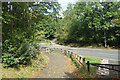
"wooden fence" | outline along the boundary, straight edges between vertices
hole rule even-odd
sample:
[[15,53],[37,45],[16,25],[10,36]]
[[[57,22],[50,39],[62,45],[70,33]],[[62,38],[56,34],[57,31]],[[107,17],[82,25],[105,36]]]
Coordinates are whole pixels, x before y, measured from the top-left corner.
[[[82,65],[84,68],[86,64],[85,61],[85,57],[81,56],[77,54],[72,51],[66,49],[58,48],[52,48],[53,51],[61,53],[64,53],[64,55],[68,56],[75,61],[80,65]],[[46,51],[48,51],[48,48],[46,48]]]
[[[89,73],[90,71],[90,65],[97,66],[97,67],[106,68],[107,69],[116,71],[120,72],[120,70],[115,70],[114,67],[115,66],[120,66],[120,65],[106,64],[100,64],[94,63],[90,63],[90,61],[87,61],[87,63],[84,62],[86,62],[85,59],[86,61],[85,57],[79,55],[67,49],[57,48],[52,48],[51,50],[56,52],[63,53],[64,53],[64,55],[68,56],[72,59],[74,59],[81,67],[81,65],[85,68],[86,67],[88,68],[86,68]],[[108,65],[113,67],[111,68],[109,68],[101,66],[99,65]],[[50,49],[49,51],[50,48],[45,48],[44,50],[48,53],[50,53]]]
[[85,67],[85,58],[77,54],[70,51],[64,50],[64,54],[68,56],[72,59],[76,61],[79,65],[81,65]]

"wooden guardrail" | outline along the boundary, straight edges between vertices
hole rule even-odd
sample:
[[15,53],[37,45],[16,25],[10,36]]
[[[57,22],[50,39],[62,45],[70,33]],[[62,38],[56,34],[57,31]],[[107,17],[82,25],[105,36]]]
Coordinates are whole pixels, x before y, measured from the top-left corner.
[[86,63],[85,65],[85,58],[84,57],[70,51],[64,50],[64,54],[68,56],[71,56],[69,57],[76,61],[79,65],[83,65],[85,68]]
[[[87,63],[85,63],[85,59],[86,61],[85,57],[79,55],[73,52],[66,49],[58,48],[52,48],[53,51],[63,53],[68,56],[70,56],[70,58],[74,59],[78,64],[83,66],[83,67],[87,66],[87,71],[90,72],[90,65],[97,66],[102,68],[106,68],[107,69],[112,70],[120,72],[120,70],[115,70],[114,67],[115,66],[120,66],[120,65],[106,64],[100,64],[94,63],[90,63],[90,61],[87,61]],[[113,67],[111,68],[109,68],[101,66],[99,65],[108,65]],[[46,52],[49,53],[50,52],[49,48],[46,48]]]
[[[80,55],[76,54],[76,53],[65,48],[54,48],[56,47],[52,48],[48,47],[44,46],[43,51],[47,52],[48,54],[51,49],[53,50],[51,51],[59,52],[60,53],[64,53],[64,55],[68,56],[75,61],[81,66],[83,66],[84,69],[88,71],[87,72],[91,73],[90,72],[91,66],[90,65],[99,67],[111,70],[116,71],[120,73],[120,70],[118,70],[114,69],[114,66],[120,66],[120,65],[106,64],[90,63],[90,61],[87,61],[87,63],[84,62],[86,62],[86,58]],[[112,67],[113,68],[110,68],[102,66],[100,65],[108,65]],[[119,74],[118,73],[118,75],[119,75]]]
[[[85,58],[84,57],[77,54],[66,49],[58,48],[52,48],[53,51],[63,53],[68,56],[74,60],[80,65],[84,66],[84,68],[86,64],[85,63]],[[46,53],[50,53],[50,49],[48,47],[46,48],[45,46],[45,51]]]

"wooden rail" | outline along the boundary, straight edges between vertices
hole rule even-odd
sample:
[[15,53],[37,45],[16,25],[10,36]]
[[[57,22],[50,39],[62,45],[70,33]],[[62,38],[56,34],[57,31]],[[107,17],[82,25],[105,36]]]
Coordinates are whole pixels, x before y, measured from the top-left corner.
[[[63,53],[68,56],[72,59],[75,60],[78,64],[83,66],[84,68],[86,64],[85,63],[85,58],[84,57],[77,54],[66,49],[56,48],[52,48],[52,50],[58,52]],[[44,50],[46,53],[50,53],[50,48],[46,47],[45,46]]]
[[[89,73],[90,71],[90,65],[96,66],[99,67],[104,68],[115,71],[120,72],[120,70],[115,69],[114,66],[119,66],[120,68],[120,65],[114,64],[102,64],[94,63],[90,63],[90,61],[86,61],[88,62],[86,63],[87,65],[87,69]],[[101,65],[112,66],[112,68],[110,68],[103,66],[99,66]]]
[[[90,65],[97,66],[98,67],[105,68],[110,70],[114,70],[114,71],[120,72],[120,70],[115,70],[114,67],[115,66],[120,66],[120,65],[110,64],[102,64],[94,63],[90,63],[90,61],[87,61],[87,63],[84,62],[86,61],[85,57],[79,55],[69,50],[60,48],[52,48],[52,50],[56,52],[63,53],[67,56],[68,56],[72,59],[76,61],[81,67],[82,64],[83,68],[87,69],[88,72],[90,72]],[[49,48],[48,47],[44,49],[45,51],[45,52],[49,53]],[[108,68],[103,66],[99,66],[102,65],[112,66],[112,68]]]
[[64,54],[68,56],[74,60],[80,65],[83,65],[85,68],[85,58],[75,53],[68,51],[67,53],[67,50],[64,50]]

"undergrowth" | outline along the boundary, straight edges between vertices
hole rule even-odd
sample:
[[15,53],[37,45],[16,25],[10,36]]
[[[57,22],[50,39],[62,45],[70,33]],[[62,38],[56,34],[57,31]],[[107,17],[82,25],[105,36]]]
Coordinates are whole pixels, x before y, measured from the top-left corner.
[[31,62],[32,64],[28,66],[23,66],[22,64],[19,68],[19,69],[8,67],[10,68],[2,68],[2,78],[28,78],[32,75],[38,70],[42,68],[41,67],[45,64],[48,59],[48,57],[47,56],[42,54],[41,56],[41,54],[37,56],[37,59],[33,59]]

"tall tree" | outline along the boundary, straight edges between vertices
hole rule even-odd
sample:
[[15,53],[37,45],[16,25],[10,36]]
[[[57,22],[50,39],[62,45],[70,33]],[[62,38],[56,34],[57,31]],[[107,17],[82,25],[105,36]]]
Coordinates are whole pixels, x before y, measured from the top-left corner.
[[[67,33],[68,41],[76,42],[78,43],[82,43],[83,45],[87,44],[89,45],[94,43],[100,46],[104,45],[104,47],[108,47],[109,45],[114,47],[119,45],[115,45],[118,43],[118,39],[116,35],[117,34],[116,31],[117,27],[116,29],[115,25],[118,26],[119,26],[119,19],[116,17],[119,15],[120,7],[120,3],[118,2],[75,2],[77,3],[73,5],[72,8],[68,4],[69,8],[65,11],[64,19],[62,20],[66,20],[68,17],[70,23],[64,27],[68,28],[69,31]],[[67,23],[67,21],[64,22]],[[116,19],[116,24],[115,22]],[[62,25],[61,28],[62,30]]]

